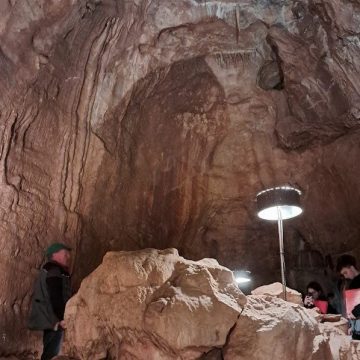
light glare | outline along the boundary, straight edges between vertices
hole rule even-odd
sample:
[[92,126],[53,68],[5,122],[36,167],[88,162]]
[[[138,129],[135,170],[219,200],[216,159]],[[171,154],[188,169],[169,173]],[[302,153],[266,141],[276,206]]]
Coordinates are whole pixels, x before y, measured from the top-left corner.
[[236,282],[240,284],[250,282],[251,280],[250,278],[242,277],[236,277]]
[[280,206],[275,206],[267,208],[264,209],[259,212],[258,215],[261,219],[268,220],[278,220],[279,216],[278,210],[280,212],[282,220],[290,219],[299,215],[302,213],[302,209],[298,206],[290,205],[282,205]]

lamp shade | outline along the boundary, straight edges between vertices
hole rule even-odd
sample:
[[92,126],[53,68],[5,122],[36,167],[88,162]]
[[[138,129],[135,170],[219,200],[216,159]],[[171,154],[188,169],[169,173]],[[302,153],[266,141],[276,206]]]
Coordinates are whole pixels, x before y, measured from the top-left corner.
[[258,215],[261,219],[268,220],[279,220],[279,216],[283,220],[289,219],[297,216],[302,213],[302,209],[300,205],[300,199],[301,191],[292,187],[288,186],[284,186],[280,187],[276,187],[267,189],[258,193],[256,197],[257,204],[258,210]]

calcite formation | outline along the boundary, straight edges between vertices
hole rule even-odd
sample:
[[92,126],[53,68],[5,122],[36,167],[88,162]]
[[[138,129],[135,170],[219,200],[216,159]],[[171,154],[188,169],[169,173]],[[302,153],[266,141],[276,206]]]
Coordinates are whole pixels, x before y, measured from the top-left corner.
[[[280,280],[276,225],[259,220],[256,216],[255,194],[264,188],[287,183],[302,189],[303,216],[285,223],[285,249],[290,286],[301,291],[315,274],[328,283],[326,291],[332,291],[334,261],[339,254],[350,252],[360,258],[360,206],[359,127],[360,115],[359,60],[360,6],[357,0],[300,0],[294,1],[256,0],[241,1],[185,0],[44,0],[22,1],[0,1],[0,305],[0,356],[27,356],[36,353],[38,335],[26,332],[26,319],[31,296],[31,289],[46,248],[52,241],[65,241],[74,247],[74,290],[78,288],[82,279],[98,266],[107,251],[176,247],[184,257],[195,260],[210,256],[231,269],[246,269],[252,271],[254,287]],[[320,261],[303,264],[301,255],[320,253]]]

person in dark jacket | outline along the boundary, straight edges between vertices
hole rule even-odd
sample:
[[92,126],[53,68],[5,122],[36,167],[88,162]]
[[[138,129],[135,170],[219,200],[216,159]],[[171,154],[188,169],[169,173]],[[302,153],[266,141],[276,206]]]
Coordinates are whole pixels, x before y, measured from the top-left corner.
[[47,248],[46,253],[47,261],[42,267],[39,275],[35,284],[33,297],[29,321],[29,328],[33,330],[43,330],[43,352],[40,360],[49,360],[60,353],[64,330],[66,326],[64,319],[64,315],[66,303],[71,296],[71,286],[69,270],[70,260],[70,247],[62,243],[54,243]]
[[[350,280],[347,290],[360,289],[360,272],[357,268],[356,264],[356,260],[353,256],[345,254],[338,258],[337,265],[337,270],[345,279]],[[352,338],[356,340],[360,340],[360,304],[357,304],[347,315],[348,319],[350,320],[352,333]]]

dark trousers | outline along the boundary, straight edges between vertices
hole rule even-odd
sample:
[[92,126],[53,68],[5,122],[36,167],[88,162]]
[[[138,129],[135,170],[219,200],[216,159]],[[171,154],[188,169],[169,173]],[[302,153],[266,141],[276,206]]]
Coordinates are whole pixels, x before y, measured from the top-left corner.
[[51,359],[60,353],[61,346],[63,337],[63,330],[61,329],[56,331],[52,330],[44,330],[43,337],[43,354],[42,352],[41,360],[49,360]]

